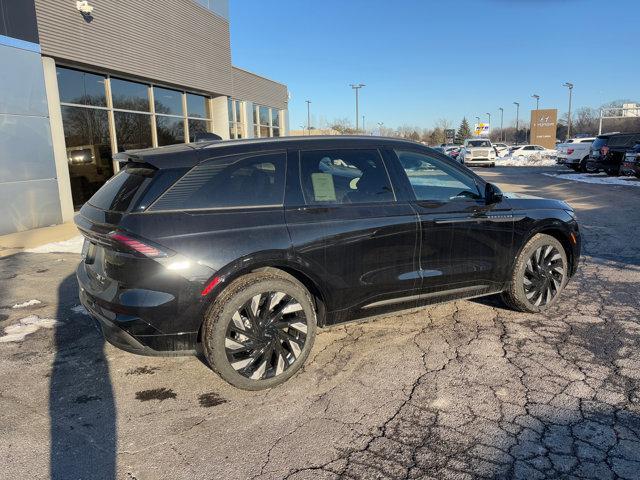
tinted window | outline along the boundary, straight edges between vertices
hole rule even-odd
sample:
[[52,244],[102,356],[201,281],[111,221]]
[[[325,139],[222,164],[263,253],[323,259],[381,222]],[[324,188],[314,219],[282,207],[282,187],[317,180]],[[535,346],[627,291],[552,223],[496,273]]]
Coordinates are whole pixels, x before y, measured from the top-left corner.
[[301,182],[307,204],[329,204],[383,202],[395,200],[387,173],[378,151],[374,149],[363,150],[349,149],[342,150],[327,150],[303,151],[300,158]]
[[103,76],[71,69],[57,67],[56,70],[60,99],[61,102],[98,106],[106,106],[105,85],[105,77]]
[[181,92],[164,88],[154,87],[154,101],[156,113],[163,114],[178,115],[183,116],[182,96]]
[[179,117],[161,116],[160,115],[156,117],[158,144],[160,146],[175,144],[184,142],[184,119]]
[[139,111],[149,111],[148,89],[147,85],[120,79],[115,78],[111,78],[110,82],[112,95],[113,104],[114,108]]
[[114,114],[117,142],[119,151],[148,148],[152,146],[151,133],[151,115],[143,114],[115,111]]
[[207,133],[207,120],[197,120],[189,119],[188,122],[190,142],[194,142],[197,134]]
[[231,156],[209,161],[195,167],[172,187],[152,206],[150,210],[170,210],[199,209],[279,205],[283,204],[286,157],[284,153],[268,153],[248,156]]
[[532,146],[526,146],[521,149],[523,150],[534,150],[534,147]]
[[470,198],[477,199],[481,198],[475,181],[444,161],[419,153],[408,151],[396,151],[399,160],[407,176],[416,196],[417,200],[445,202],[461,198]]
[[109,180],[89,199],[88,203],[98,208],[105,210],[122,212],[127,210],[145,189],[156,171],[152,169],[140,168],[126,168]]
[[208,118],[206,111],[206,97],[189,93],[187,93],[187,111],[189,117]]

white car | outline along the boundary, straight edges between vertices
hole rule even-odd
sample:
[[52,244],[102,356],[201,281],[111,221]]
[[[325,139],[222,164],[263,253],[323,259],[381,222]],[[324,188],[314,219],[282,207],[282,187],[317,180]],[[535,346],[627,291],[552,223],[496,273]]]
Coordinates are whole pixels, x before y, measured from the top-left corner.
[[511,157],[515,159],[522,159],[522,160],[530,158],[548,158],[553,157],[554,159],[557,155],[557,151],[549,149],[539,145],[520,145],[511,148]]
[[503,143],[494,143],[493,145],[496,152],[497,156],[501,157],[509,154],[509,147],[507,144]]
[[594,137],[586,137],[580,138],[569,139],[564,143],[557,145],[557,163],[566,165],[567,167],[577,171],[586,172],[591,170],[588,166],[588,160],[590,153],[590,149],[591,145],[595,139]]
[[473,165],[495,167],[496,153],[489,139],[477,138],[472,139],[467,139],[464,141],[464,145],[458,156],[458,160],[462,163],[468,166],[475,166]]

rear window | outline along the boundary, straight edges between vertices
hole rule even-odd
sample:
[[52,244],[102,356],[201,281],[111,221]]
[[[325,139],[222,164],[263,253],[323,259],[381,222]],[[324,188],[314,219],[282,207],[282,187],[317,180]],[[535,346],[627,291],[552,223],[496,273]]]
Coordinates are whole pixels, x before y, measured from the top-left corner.
[[604,146],[606,146],[609,139],[609,137],[597,137],[593,142],[591,146],[591,148],[595,150],[599,149]]
[[136,200],[145,191],[155,174],[156,170],[149,168],[145,168],[127,167],[110,179],[89,199],[88,203],[93,206],[103,210],[119,212],[124,212],[134,205]]
[[195,167],[177,182],[150,207],[150,211],[165,210],[213,209],[279,205],[283,205],[286,156],[284,152],[229,156],[205,162]]

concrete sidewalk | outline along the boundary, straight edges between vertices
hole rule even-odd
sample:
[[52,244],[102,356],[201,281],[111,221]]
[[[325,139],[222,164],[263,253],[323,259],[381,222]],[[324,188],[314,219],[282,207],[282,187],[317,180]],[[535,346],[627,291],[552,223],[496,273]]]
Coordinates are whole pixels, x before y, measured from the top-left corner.
[[68,222],[62,224],[19,232],[11,234],[0,236],[0,258],[17,253],[27,249],[33,248],[53,242],[58,242],[68,240],[79,235],[79,232],[73,222]]

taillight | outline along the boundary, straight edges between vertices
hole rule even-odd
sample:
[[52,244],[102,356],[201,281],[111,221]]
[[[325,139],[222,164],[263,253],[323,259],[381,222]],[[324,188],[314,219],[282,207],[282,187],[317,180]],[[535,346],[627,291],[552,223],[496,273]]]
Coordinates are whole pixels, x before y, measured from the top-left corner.
[[574,149],[573,148],[569,148],[568,150],[567,148],[567,154],[569,155],[573,153],[574,151]]
[[608,146],[605,146],[601,147],[600,151],[603,156],[606,156],[609,152],[609,148]]
[[152,258],[162,257],[166,257],[167,253],[142,241],[126,235],[121,232],[112,232],[108,235],[112,240],[121,244],[136,252]]

